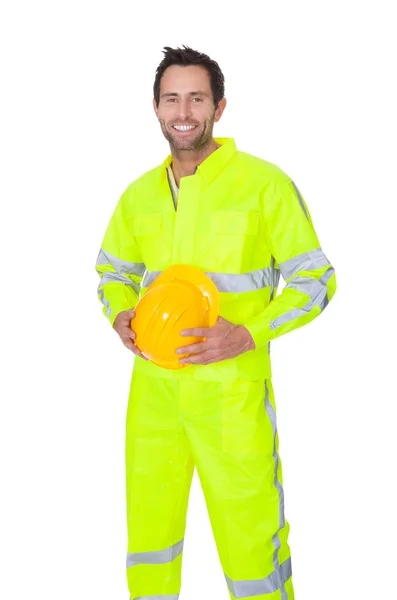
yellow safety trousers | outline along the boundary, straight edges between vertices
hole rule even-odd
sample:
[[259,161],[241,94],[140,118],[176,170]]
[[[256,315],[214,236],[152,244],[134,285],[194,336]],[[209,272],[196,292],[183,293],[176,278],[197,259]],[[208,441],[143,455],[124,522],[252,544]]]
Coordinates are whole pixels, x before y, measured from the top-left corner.
[[[206,381],[154,377],[133,368],[126,420],[126,496],[128,537],[127,560],[127,579],[131,600],[179,600],[183,549],[189,492],[195,466],[202,487],[221,564],[231,599],[253,597],[257,600],[293,600],[290,549],[288,543],[289,525],[284,516],[284,499],[281,462],[279,457],[274,392],[271,379],[251,381]],[[213,598],[204,577],[201,581],[204,597]]]

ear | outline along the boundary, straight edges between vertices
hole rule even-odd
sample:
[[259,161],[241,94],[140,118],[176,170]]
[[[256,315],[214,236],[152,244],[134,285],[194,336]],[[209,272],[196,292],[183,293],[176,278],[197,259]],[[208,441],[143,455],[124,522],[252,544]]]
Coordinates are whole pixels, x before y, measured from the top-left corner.
[[226,106],[227,102],[226,98],[224,97],[219,101],[218,106],[215,112],[214,122],[215,122],[219,121]]
[[158,109],[156,103],[155,98],[153,98],[153,107],[157,117],[158,119]]

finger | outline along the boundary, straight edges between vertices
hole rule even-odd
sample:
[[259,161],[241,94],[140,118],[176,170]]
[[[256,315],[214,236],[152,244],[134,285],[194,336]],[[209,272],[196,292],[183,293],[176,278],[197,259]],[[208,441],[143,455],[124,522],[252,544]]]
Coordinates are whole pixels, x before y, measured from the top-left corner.
[[123,311],[120,313],[123,318],[124,319],[128,319],[132,317],[132,313],[133,315],[135,312],[135,308],[133,308]]
[[181,331],[181,336],[193,336],[202,337],[207,336],[207,337],[211,335],[211,328],[192,328],[190,329],[186,329]]
[[126,341],[123,341],[124,345],[133,352],[133,354],[142,358],[146,361],[150,360],[142,354],[142,353],[135,344],[128,340],[124,340]]
[[204,342],[200,342],[198,343],[192,344],[178,348],[176,351],[177,354],[194,353],[202,352],[209,349],[209,347],[208,343]]
[[121,314],[120,318],[123,322],[124,323],[129,323],[135,316],[135,309],[128,309],[130,310],[123,311]]
[[123,343],[127,348],[135,353],[136,353],[136,347],[131,340],[127,339],[128,338],[123,338],[122,341]]
[[138,346],[133,342],[132,345],[132,350],[135,355],[139,356],[145,360],[149,360],[140,350]]
[[198,354],[194,354],[187,357],[184,357],[179,360],[179,363],[185,364],[209,364],[213,362],[218,362],[222,360],[222,356],[218,352],[214,350],[203,352]]
[[123,342],[126,341],[131,340],[135,340],[136,336],[136,334],[130,327],[126,326],[127,327],[122,327],[120,331],[119,330],[119,334]]
[[144,360],[147,361],[150,360],[138,350],[139,351],[133,350],[133,353],[137,356],[138,356]]

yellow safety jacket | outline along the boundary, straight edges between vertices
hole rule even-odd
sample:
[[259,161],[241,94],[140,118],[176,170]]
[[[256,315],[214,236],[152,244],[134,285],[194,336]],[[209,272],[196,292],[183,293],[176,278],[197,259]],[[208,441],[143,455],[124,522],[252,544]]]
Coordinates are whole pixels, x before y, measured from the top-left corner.
[[[206,365],[194,365],[178,370],[168,370],[136,356],[134,368],[159,377],[208,380],[261,379],[271,378],[270,341],[311,321],[324,310],[336,291],[335,271],[321,249],[307,205],[294,182],[279,168],[273,164],[237,149],[233,138],[215,138],[220,147],[198,165],[193,175],[181,177],[177,210],[174,204],[167,173],[172,157],[171,153],[161,165],[147,172],[130,184],[122,195],[110,221],[97,259],[96,268],[101,278],[97,293],[104,306],[103,311],[112,325],[118,313],[134,307],[147,288],[160,273],[172,264],[189,264],[200,268],[214,281],[220,293],[220,315],[235,324],[244,325],[252,335],[256,348],[231,359]],[[280,272],[286,284],[281,293],[276,296]],[[181,335],[181,346],[186,345]]]

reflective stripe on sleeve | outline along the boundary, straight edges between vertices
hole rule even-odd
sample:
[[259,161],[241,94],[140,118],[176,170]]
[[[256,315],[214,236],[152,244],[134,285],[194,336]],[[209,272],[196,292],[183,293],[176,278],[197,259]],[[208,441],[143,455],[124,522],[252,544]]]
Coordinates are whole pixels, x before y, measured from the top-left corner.
[[301,277],[297,276],[290,281],[285,287],[285,289],[290,288],[296,289],[298,291],[307,294],[310,298],[314,305],[316,304],[320,304],[325,293],[326,294],[327,290],[326,286],[318,280],[312,277]]
[[137,295],[139,295],[140,286],[134,281],[127,277],[118,274],[113,272],[105,272],[102,277],[99,284],[98,289],[107,283],[114,282],[119,282],[128,285],[133,288]]
[[322,285],[320,281],[310,278],[304,278],[302,277],[293,279],[284,289],[290,287],[307,294],[311,295],[311,300],[301,308],[295,308],[288,312],[271,321],[269,325],[272,330],[274,330],[292,320],[300,317],[310,312],[314,306],[319,306],[322,312],[328,304],[327,289],[326,285]]
[[291,181],[292,184],[298,197],[300,204],[305,215],[308,220],[309,220],[308,214],[301,195],[298,188],[297,187],[293,181]]
[[320,247],[314,250],[298,255],[286,261],[279,263],[279,267],[284,280],[286,280],[296,273],[302,270],[308,271],[317,269],[331,264],[330,263]]
[[[116,271],[118,275],[134,275],[142,277],[144,273],[146,268],[144,263],[137,263],[125,261],[118,258],[109,253],[104,251],[101,249],[97,258],[96,264],[97,268],[100,265],[109,265],[113,266]],[[102,273],[103,272],[97,269],[97,270],[101,276]]]
[[328,281],[335,272],[335,270],[331,265],[327,270],[322,276],[319,281],[323,284],[326,285]]
[[111,314],[111,309],[110,304],[108,300],[104,298],[104,292],[102,289],[98,289],[98,293],[100,297],[100,300],[102,303],[106,308],[106,313],[109,318]]

